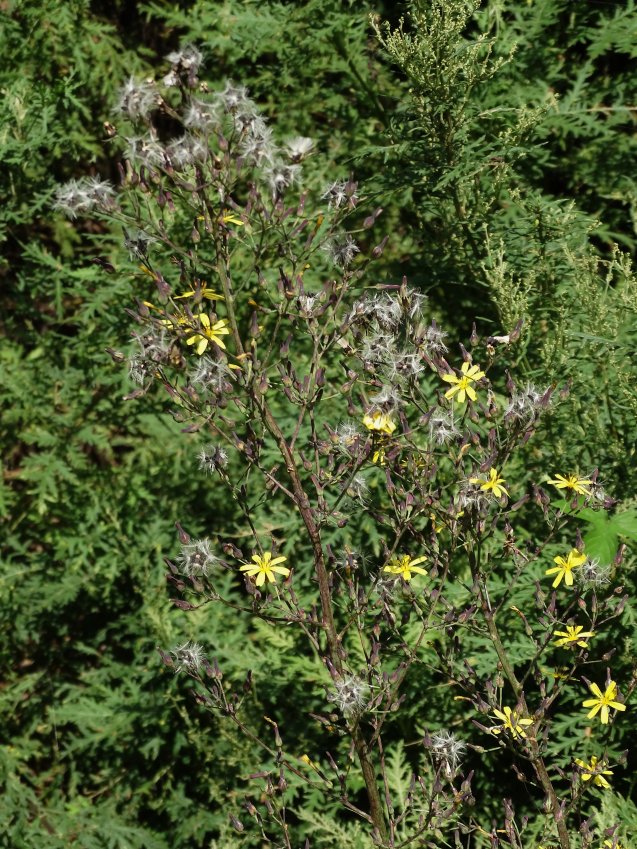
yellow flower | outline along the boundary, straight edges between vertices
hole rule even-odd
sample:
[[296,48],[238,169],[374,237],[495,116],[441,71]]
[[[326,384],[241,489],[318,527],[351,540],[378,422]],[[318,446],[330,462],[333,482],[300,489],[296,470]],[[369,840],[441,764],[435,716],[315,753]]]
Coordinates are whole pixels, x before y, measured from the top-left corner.
[[467,396],[474,402],[477,398],[476,392],[470,383],[480,380],[486,374],[476,365],[471,365],[466,361],[462,363],[461,370],[462,375],[459,379],[454,373],[441,375],[442,379],[449,383],[455,384],[445,394],[445,398],[450,399],[457,393],[457,399],[460,404],[465,402]]
[[548,482],[560,489],[569,489],[579,494],[586,496],[590,494],[590,487],[594,484],[589,478],[580,478],[574,474],[564,476],[560,474],[556,474],[554,479],[549,479]]
[[623,845],[618,842],[614,843],[611,839],[605,839],[603,846],[604,849],[624,849]]
[[417,565],[427,560],[427,557],[423,556],[413,559],[408,555],[394,555],[388,562],[382,571],[401,576],[400,577],[406,582],[412,581],[412,572],[424,575],[428,574],[426,570]]
[[244,572],[250,577],[256,576],[256,587],[262,586],[267,580],[272,583],[276,582],[275,573],[281,574],[287,577],[290,573],[290,569],[276,564],[284,562],[287,558],[283,556],[272,558],[272,552],[266,552],[262,555],[256,554],[252,555],[252,563],[245,564],[240,567],[240,571]]
[[489,479],[475,478],[470,478],[469,482],[473,484],[480,484],[480,489],[483,491],[487,491],[491,490],[496,498],[500,498],[502,494],[509,496],[508,495],[508,491],[501,484],[505,483],[504,479],[499,477],[499,474],[495,468],[491,468],[489,471]]
[[224,296],[217,293],[208,287],[205,281],[200,281],[196,280],[193,288],[179,295],[174,295],[174,300],[188,298],[196,296],[200,299],[205,298],[209,300],[224,300]]
[[566,631],[555,631],[554,636],[562,638],[554,641],[554,645],[561,647],[576,645],[582,648],[588,648],[588,644],[584,638],[595,636],[595,632],[583,632],[583,626],[566,625]]
[[544,574],[549,575],[557,573],[555,580],[553,582],[552,587],[555,588],[560,584],[563,578],[566,586],[573,586],[573,581],[572,570],[582,565],[586,560],[586,555],[582,554],[576,549],[572,549],[569,553],[566,558],[559,556],[555,557],[554,562],[558,565],[547,570]]
[[372,457],[372,463],[377,465],[384,466],[386,462],[386,453],[385,449],[382,445],[374,453]]
[[244,222],[232,213],[227,213],[222,216],[223,223],[230,223],[234,224],[238,226],[244,226],[245,222]]
[[524,718],[507,706],[502,711],[495,709],[494,711],[495,717],[503,721],[502,725],[497,726],[490,729],[491,733],[498,734],[505,730],[510,732],[515,740],[518,736],[525,739],[527,736],[523,728],[533,724],[533,720],[529,718]]
[[592,778],[594,784],[605,788],[609,788],[611,784],[603,777],[606,775],[613,775],[613,771],[605,768],[607,764],[606,760],[598,761],[597,756],[592,756],[589,765],[582,760],[576,758],[575,763],[582,771],[581,777],[583,782],[587,782]]
[[226,319],[221,319],[212,326],[209,316],[205,313],[200,313],[195,317],[198,321],[201,327],[195,331],[194,335],[186,339],[186,344],[191,345],[196,345],[196,352],[201,356],[206,350],[211,341],[216,344],[224,350],[226,346],[220,336],[229,334],[230,330],[228,329]]
[[601,710],[600,718],[602,724],[608,724],[609,718],[609,707],[622,712],[626,710],[626,706],[616,700],[618,690],[617,685],[614,681],[610,681],[603,694],[598,685],[594,683],[590,684],[589,687],[595,698],[586,700],[581,704],[585,707],[592,707],[586,718],[592,718]]
[[390,436],[396,429],[396,424],[389,414],[383,413],[379,409],[367,414],[363,417],[362,422],[369,431],[383,433]]

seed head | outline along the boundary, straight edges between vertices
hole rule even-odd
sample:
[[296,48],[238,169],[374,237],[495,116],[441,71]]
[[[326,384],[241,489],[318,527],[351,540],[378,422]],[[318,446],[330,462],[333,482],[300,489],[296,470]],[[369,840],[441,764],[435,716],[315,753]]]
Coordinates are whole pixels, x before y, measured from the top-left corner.
[[428,424],[430,437],[436,444],[441,445],[456,439],[460,436],[460,431],[456,426],[454,420],[453,413],[441,410],[435,412],[429,417]]
[[425,365],[421,358],[417,353],[410,351],[388,351],[386,359],[386,371],[389,378],[393,380],[408,380],[418,376],[421,372],[425,370]]
[[532,384],[528,383],[525,388],[514,392],[505,411],[505,418],[511,419],[528,424],[535,420],[542,406],[543,393],[539,392]]
[[365,363],[377,364],[385,362],[392,357],[395,349],[395,337],[391,334],[379,332],[368,334],[363,341],[359,355],[360,359]]
[[210,551],[210,541],[207,539],[201,539],[181,546],[181,550],[176,560],[179,569],[184,576],[191,578],[206,576],[211,568],[218,564],[221,561]]
[[248,90],[245,86],[239,85],[235,85],[231,80],[226,80],[224,91],[217,93],[217,98],[227,112],[235,113],[241,108],[245,108],[245,106],[252,103],[248,97]]
[[158,94],[154,82],[136,80],[132,77],[119,89],[116,111],[124,115],[133,121],[139,119],[143,120],[147,119],[151,112],[158,104]]
[[344,237],[333,239],[325,244],[324,249],[330,259],[338,268],[345,269],[350,265],[356,255],[361,251],[349,234]]
[[133,231],[129,232],[125,230],[124,246],[128,251],[131,260],[147,260],[149,245],[156,241],[153,237],[143,231]]
[[311,138],[299,136],[287,141],[285,146],[289,156],[293,162],[299,162],[308,155],[314,149],[314,142]]
[[378,393],[370,397],[371,404],[375,407],[381,407],[386,410],[393,411],[404,405],[404,401],[402,397],[398,386],[387,384],[381,388]]
[[219,123],[219,118],[216,104],[198,99],[192,98],[183,116],[183,123],[186,128],[203,132],[207,132],[215,128]]
[[448,349],[444,343],[444,340],[448,334],[440,329],[434,320],[432,324],[425,329],[423,337],[423,344],[427,352],[433,356],[442,355],[448,352]]
[[424,293],[418,290],[411,288],[407,288],[403,294],[406,306],[406,312],[409,319],[414,320],[420,316],[428,299]]
[[443,766],[444,771],[448,778],[452,778],[459,766],[463,755],[466,749],[466,743],[460,740],[452,733],[445,730],[442,730],[431,735],[429,744],[434,758]]
[[175,170],[180,171],[196,164],[200,164],[206,161],[209,154],[209,150],[207,146],[201,139],[194,136],[187,132],[186,134],[172,142],[166,149],[165,153],[168,160]]
[[130,162],[142,165],[151,168],[157,165],[163,164],[165,160],[165,152],[163,147],[156,139],[149,135],[145,137],[136,137],[126,138],[127,146],[125,156]]
[[133,381],[141,386],[146,386],[149,379],[152,375],[152,372],[147,361],[141,356],[137,355],[129,358],[129,376]]
[[264,174],[272,193],[274,199],[280,198],[284,194],[285,190],[298,181],[301,171],[300,165],[277,162],[265,169]]
[[175,674],[185,670],[188,674],[196,675],[205,658],[203,648],[200,644],[192,642],[187,642],[170,651],[170,653],[174,659],[175,670]]
[[366,682],[353,675],[349,675],[338,679],[335,683],[335,691],[328,695],[329,700],[335,702],[342,714],[347,717],[361,714],[365,708],[369,697],[369,687]]
[[214,360],[207,356],[202,356],[199,360],[190,377],[191,384],[201,389],[219,394],[225,391],[232,376],[232,372],[224,361],[220,360]]
[[610,583],[610,574],[611,570],[609,565],[601,565],[598,558],[586,560],[577,570],[574,570],[575,578],[583,588],[601,587]]
[[167,61],[170,62],[174,71],[179,72],[185,71],[193,74],[197,73],[202,63],[203,58],[201,53],[193,44],[186,44],[176,51],[169,53],[166,57]]
[[365,478],[362,474],[357,474],[349,483],[347,490],[347,494],[350,498],[355,499],[363,503],[364,504],[369,491],[369,486]]
[[330,185],[321,198],[328,201],[328,207],[331,209],[337,209],[347,204],[352,208],[356,205],[358,198],[355,192],[356,188],[356,184],[348,181],[336,181]]
[[272,139],[272,131],[267,125],[264,119],[260,117],[256,117],[250,123],[246,125],[243,131],[239,147],[241,154],[256,165],[267,163],[272,167],[277,151],[276,147]]
[[226,469],[228,462],[228,455],[224,448],[212,445],[207,445],[201,449],[198,453],[199,468],[208,473],[217,472]]
[[97,208],[105,210],[112,209],[114,204],[115,189],[108,181],[102,181],[95,177],[85,177],[78,180],[72,179],[65,184],[57,188],[54,208],[61,210],[68,217],[74,219],[80,214],[85,214]]

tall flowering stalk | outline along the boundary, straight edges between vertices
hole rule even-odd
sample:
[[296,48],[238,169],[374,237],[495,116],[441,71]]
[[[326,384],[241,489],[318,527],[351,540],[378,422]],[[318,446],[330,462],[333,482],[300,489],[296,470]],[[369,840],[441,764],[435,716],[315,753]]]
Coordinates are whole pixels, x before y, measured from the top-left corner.
[[[487,832],[472,804],[472,777],[481,759],[465,769],[463,759],[491,744],[503,749],[552,818],[544,832],[564,849],[572,847],[570,825],[578,816],[583,783],[574,768],[570,790],[548,757],[552,726],[575,682],[575,672],[621,608],[594,583],[575,580],[589,561],[578,536],[577,511],[564,515],[538,483],[531,494],[523,484],[519,453],[540,425],[552,392],[503,384],[494,346],[472,334],[471,344],[452,355],[422,293],[401,279],[375,286],[367,275],[388,239],[372,235],[381,215],[352,180],[338,180],[314,197],[303,188],[306,159],[316,152],[305,136],[282,144],[244,87],[231,82],[195,93],[202,55],[191,47],[174,54],[162,83],[128,81],[122,89],[118,111],[129,121],[120,189],[78,182],[60,189],[57,206],[71,216],[97,210],[122,222],[133,263],[131,274],[138,291],[131,373],[137,384],[131,399],[160,386],[169,395],[172,414],[192,440],[203,437],[193,457],[236,506],[236,529],[224,540],[211,517],[210,537],[194,540],[180,528],[181,551],[169,565],[178,608],[187,610],[209,604],[225,605],[236,616],[294,634],[315,671],[298,704],[282,705],[258,727],[241,706],[251,688],[230,682],[204,644],[188,642],[162,654],[165,664],[193,679],[198,704],[221,713],[271,761],[264,790],[255,791],[247,808],[267,841],[264,820],[291,847],[286,790],[291,775],[364,824],[376,845],[390,849],[465,833],[480,841]],[[401,732],[401,712],[425,673],[440,687],[440,699],[467,739],[430,727],[437,713],[418,712],[425,729],[417,775],[401,795],[391,790],[386,750]],[[325,731],[322,754],[301,756],[286,733],[286,710],[305,716]],[[610,678],[605,693],[592,684],[589,719],[627,710]],[[530,541],[518,532],[519,515],[538,506],[545,526],[544,536]],[[554,650],[572,648],[569,672],[548,682],[544,670]],[[548,481],[558,489],[588,496],[590,481],[572,474]],[[154,124],[156,110],[171,117],[184,132],[162,142]],[[602,787],[611,764],[602,758],[603,769],[573,761]],[[512,834],[515,812],[507,799],[503,829]],[[579,607],[590,617],[581,625],[564,625]],[[585,726],[572,729],[574,752],[586,736]],[[357,780],[350,782],[351,751],[356,757]],[[366,799],[351,790],[363,785]],[[316,713],[320,697],[327,713]]]

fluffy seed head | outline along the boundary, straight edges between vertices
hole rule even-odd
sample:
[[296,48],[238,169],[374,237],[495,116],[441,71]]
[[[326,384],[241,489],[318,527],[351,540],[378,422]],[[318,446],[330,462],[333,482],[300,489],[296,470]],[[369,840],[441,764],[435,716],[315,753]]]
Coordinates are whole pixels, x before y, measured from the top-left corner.
[[80,214],[85,214],[97,208],[107,210],[113,208],[115,191],[112,185],[107,181],[103,181],[95,177],[85,177],[78,180],[73,179],[57,188],[55,196],[54,208],[58,209],[70,218],[74,219]]
[[212,445],[207,445],[201,449],[198,453],[199,468],[208,473],[218,472],[226,468],[228,463],[228,455],[224,448]]
[[185,671],[192,675],[196,675],[205,658],[203,648],[200,644],[193,642],[187,642],[170,651],[174,661],[175,674]]
[[264,170],[264,175],[275,199],[280,197],[284,194],[285,190],[297,182],[300,176],[301,170],[301,165],[280,163],[276,163]]
[[173,70],[178,72],[185,71],[196,74],[201,66],[203,58],[201,52],[192,44],[183,45],[179,50],[169,53],[166,57],[167,61],[171,63]]
[[440,329],[433,320],[432,324],[425,329],[423,337],[423,344],[425,349],[429,354],[434,356],[438,355],[442,355],[448,352],[448,347],[444,344],[444,340],[448,334]]
[[183,575],[190,578],[193,578],[207,575],[210,569],[220,562],[218,558],[211,552],[209,539],[201,539],[181,546],[181,550],[176,560],[178,567]]
[[287,153],[293,162],[298,162],[309,154],[314,149],[314,143],[312,139],[307,137],[298,136],[287,141],[285,146]]
[[216,104],[198,99],[192,98],[183,116],[183,123],[186,128],[206,132],[215,128],[219,123],[219,119]]
[[460,764],[463,755],[466,749],[466,743],[460,740],[452,733],[445,730],[442,730],[431,735],[429,745],[434,757],[443,767],[446,775],[450,778],[454,775]]
[[541,408],[541,402],[543,397],[543,393],[539,392],[534,386],[529,383],[525,388],[514,392],[505,411],[505,418],[516,420],[528,424],[535,420]]
[[153,82],[138,80],[131,76],[119,90],[116,111],[123,114],[131,120],[147,119],[151,112],[158,105],[158,94]]
[[343,206],[348,205],[353,208],[357,202],[358,198],[355,192],[356,188],[356,184],[348,181],[336,181],[329,186],[321,198],[328,201],[328,207],[331,209],[337,209]]
[[328,697],[331,701],[335,702],[342,714],[347,717],[362,713],[368,701],[369,695],[369,687],[366,682],[353,675],[349,675],[340,678],[335,683],[335,691],[331,693]]
[[586,560],[584,564],[574,571],[575,578],[582,587],[592,588],[605,586],[610,583],[610,575],[611,569],[609,565],[602,565],[598,558]]
[[439,445],[445,444],[459,437],[461,433],[455,424],[452,412],[440,410],[433,413],[428,420],[429,434],[432,441]]
[[323,248],[328,255],[333,264],[342,269],[347,268],[351,263],[356,255],[361,251],[349,234],[343,237],[330,240]]

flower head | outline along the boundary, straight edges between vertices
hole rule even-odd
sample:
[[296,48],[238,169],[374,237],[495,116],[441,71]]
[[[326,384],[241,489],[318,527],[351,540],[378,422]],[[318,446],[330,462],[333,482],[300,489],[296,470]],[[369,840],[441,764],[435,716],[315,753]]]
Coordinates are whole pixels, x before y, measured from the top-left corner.
[[549,479],[548,482],[561,490],[565,489],[569,489],[578,494],[586,496],[590,495],[590,489],[594,484],[589,478],[581,478],[577,475],[573,474],[566,476],[560,474],[556,474],[554,479]]
[[605,788],[609,788],[611,784],[603,777],[606,775],[612,775],[613,771],[605,768],[608,764],[603,758],[600,762],[596,756],[592,756],[589,764],[580,759],[575,758],[575,764],[582,770],[581,777],[582,781],[586,782],[592,779],[594,784]]
[[191,345],[196,345],[196,351],[200,356],[204,354],[210,342],[214,343],[225,350],[225,345],[223,341],[220,337],[230,333],[225,319],[218,320],[213,326],[209,317],[206,313],[199,313],[196,317],[200,326],[193,335],[186,339],[186,344]]
[[583,632],[583,626],[566,625],[566,631],[555,631],[554,636],[561,638],[554,641],[554,645],[561,647],[570,647],[576,645],[582,648],[588,648],[588,644],[584,638],[590,638],[595,636],[595,632]]
[[481,371],[478,365],[472,365],[466,361],[461,365],[461,377],[451,373],[441,375],[443,380],[454,385],[445,393],[445,398],[450,399],[457,395],[457,399],[460,404],[464,403],[467,396],[473,401],[476,401],[477,397],[475,389],[470,385],[485,376],[485,372]]
[[616,700],[618,692],[617,684],[611,679],[603,694],[598,685],[593,683],[588,686],[595,698],[586,700],[581,704],[585,707],[591,708],[586,718],[592,718],[600,711],[601,724],[608,724],[609,718],[609,707],[622,712],[626,710],[626,706]]
[[428,574],[426,570],[417,565],[418,564],[426,561],[428,557],[424,556],[413,559],[408,555],[394,555],[388,562],[383,569],[384,572],[399,576],[406,582],[412,581],[413,573],[424,575]]
[[173,296],[175,300],[184,299],[194,297],[199,301],[202,299],[215,300],[224,300],[224,296],[216,292],[207,286],[206,282],[197,280],[194,287],[178,295]]
[[489,470],[489,479],[475,478],[470,478],[469,482],[473,484],[479,484],[481,490],[486,492],[491,491],[496,498],[500,498],[503,494],[508,496],[508,491],[501,484],[505,483],[504,479],[499,477],[499,472],[494,467]]
[[272,558],[272,552],[265,552],[261,555],[257,554],[252,555],[252,559],[253,563],[245,564],[240,567],[240,571],[245,572],[248,577],[256,577],[255,583],[257,587],[261,586],[265,583],[266,579],[272,583],[276,582],[275,573],[281,574],[287,577],[290,573],[290,569],[286,567],[277,565],[284,562],[287,558],[283,556]]
[[378,410],[374,410],[363,417],[362,422],[369,431],[392,435],[396,428],[396,424],[389,415]]
[[569,553],[566,558],[559,556],[555,557],[554,562],[558,565],[545,571],[545,575],[557,574],[551,587],[555,588],[560,584],[563,579],[567,586],[573,586],[573,577],[572,573],[573,569],[581,566],[586,560],[586,556],[576,549],[572,549]]
[[502,720],[502,724],[490,729],[491,733],[498,734],[504,731],[509,731],[514,739],[528,737],[523,728],[533,725],[533,719],[522,717],[517,711],[513,711],[510,707],[505,706],[502,711],[495,709],[494,712],[496,718]]

